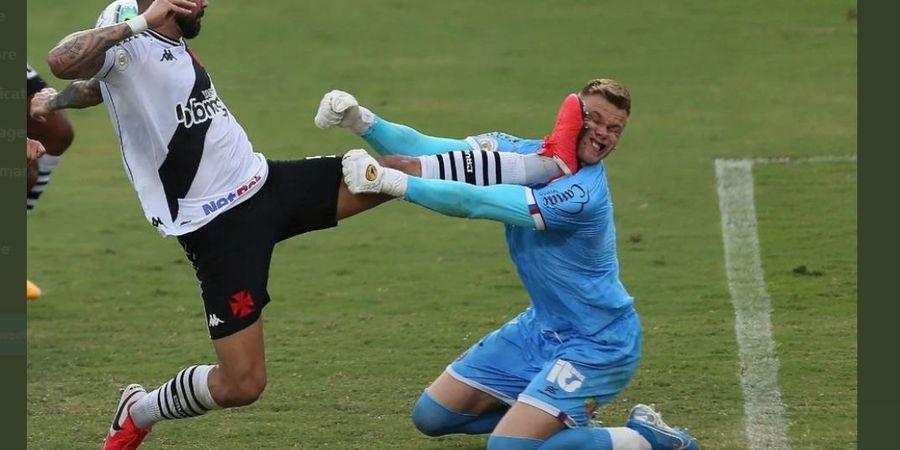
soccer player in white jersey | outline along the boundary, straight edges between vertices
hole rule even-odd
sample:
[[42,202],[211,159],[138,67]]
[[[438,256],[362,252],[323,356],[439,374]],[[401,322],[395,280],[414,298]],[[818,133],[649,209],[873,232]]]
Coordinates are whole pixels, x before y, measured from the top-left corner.
[[[641,327],[632,299],[620,281],[612,206],[603,160],[615,149],[631,113],[630,93],[619,81],[598,78],[585,85],[576,96],[584,105],[584,126],[576,138],[577,172],[551,182],[520,186],[488,183],[508,181],[491,175],[490,162],[502,154],[534,155],[547,146],[542,140],[522,139],[502,133],[491,133],[462,140],[427,136],[411,128],[386,121],[359,105],[350,94],[335,90],[324,97],[315,121],[321,127],[348,126],[381,153],[418,156],[384,158],[382,162],[425,177],[416,177],[382,165],[363,150],[353,150],[344,156],[343,169],[348,187],[356,193],[385,193],[451,216],[487,219],[504,223],[510,256],[531,299],[529,308],[476,343],[452,363],[422,394],[411,413],[416,428],[430,436],[458,433],[475,434],[489,433],[488,450],[697,450],[700,446],[686,431],[669,427],[649,405],[634,406],[625,427],[588,427],[593,412],[616,396],[627,384],[637,369],[641,352]],[[435,154],[468,147],[457,160]]]
[[[161,420],[195,417],[215,409],[243,406],[255,402],[267,385],[261,312],[270,299],[267,290],[268,270],[275,243],[302,233],[335,226],[337,222],[390,199],[387,195],[352,195],[342,180],[340,158],[326,157],[282,162],[270,161],[256,151],[230,109],[226,106],[203,65],[184,40],[197,37],[208,0],[121,0],[113,3],[100,17],[100,27],[70,34],[48,53],[48,63],[53,73],[60,78],[78,80],[69,86],[66,100],[54,95],[44,100],[71,109],[105,103],[119,140],[122,162],[142,205],[147,220],[165,236],[176,236],[193,264],[200,283],[206,313],[204,318],[218,358],[217,364],[189,366],[178,372],[172,379],[149,393],[136,383],[125,388],[104,444],[104,449],[136,449],[153,426]],[[134,4],[138,10],[129,21],[115,24]]]

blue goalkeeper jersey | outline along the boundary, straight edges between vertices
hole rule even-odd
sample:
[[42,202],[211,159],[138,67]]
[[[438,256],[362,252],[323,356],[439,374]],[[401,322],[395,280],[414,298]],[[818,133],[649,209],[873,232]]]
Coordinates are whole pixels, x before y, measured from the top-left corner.
[[[506,237],[511,258],[530,296],[531,305],[523,318],[536,321],[542,328],[558,331],[572,331],[582,334],[594,334],[633,308],[633,299],[620,281],[613,210],[604,164],[582,167],[575,175],[558,179],[544,186],[532,186],[533,199],[529,195],[529,207],[538,229],[506,225]],[[541,147],[542,140],[526,140],[500,133],[491,133],[471,138],[483,149],[521,153],[533,153]]]

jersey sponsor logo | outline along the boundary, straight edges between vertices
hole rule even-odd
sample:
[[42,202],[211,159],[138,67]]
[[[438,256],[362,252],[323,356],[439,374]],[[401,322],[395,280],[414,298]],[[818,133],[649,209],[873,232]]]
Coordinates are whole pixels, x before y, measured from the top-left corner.
[[540,199],[543,206],[556,209],[569,214],[578,214],[583,211],[584,207],[590,200],[590,193],[579,184],[574,184],[564,189],[552,189],[548,191],[540,193]]
[[234,316],[239,319],[250,315],[254,310],[255,303],[249,290],[243,289],[231,295],[230,302],[230,307]]
[[190,98],[188,103],[178,103],[175,108],[176,119],[178,123],[182,124],[187,128],[204,123],[219,115],[228,116],[228,111],[224,104],[217,95],[214,88],[202,90],[203,99]]
[[564,391],[570,393],[574,392],[582,386],[585,378],[571,363],[560,359],[555,364],[546,377],[547,381],[554,382],[560,386]]
[[260,175],[256,175],[251,179],[242,185],[236,190],[218,199],[210,201],[202,206],[204,215],[208,215],[228,205],[247,193],[248,192],[256,187],[261,179]]

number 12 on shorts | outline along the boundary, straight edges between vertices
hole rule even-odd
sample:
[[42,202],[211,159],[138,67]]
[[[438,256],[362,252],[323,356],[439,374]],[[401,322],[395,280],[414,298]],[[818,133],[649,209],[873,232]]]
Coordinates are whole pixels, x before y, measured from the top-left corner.
[[571,363],[560,359],[556,362],[554,366],[549,372],[546,378],[548,381],[557,383],[564,391],[571,393],[575,391],[582,386],[585,378]]

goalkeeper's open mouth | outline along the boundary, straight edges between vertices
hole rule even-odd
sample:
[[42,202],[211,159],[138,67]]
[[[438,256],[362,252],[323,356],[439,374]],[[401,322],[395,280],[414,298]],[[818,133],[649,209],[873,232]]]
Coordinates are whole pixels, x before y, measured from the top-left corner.
[[601,142],[594,139],[590,139],[591,144],[594,149],[598,154],[603,155],[609,147],[608,143]]

